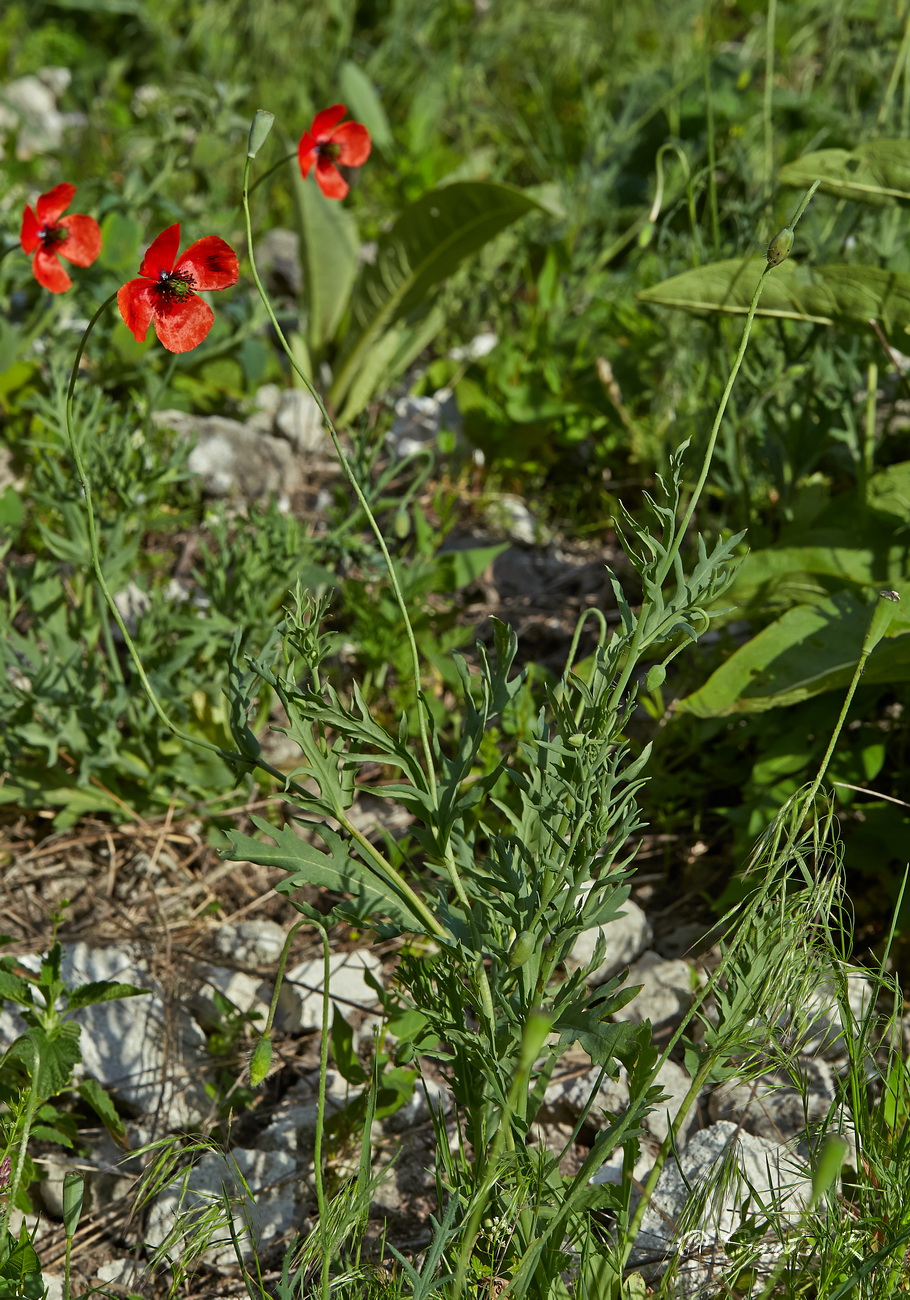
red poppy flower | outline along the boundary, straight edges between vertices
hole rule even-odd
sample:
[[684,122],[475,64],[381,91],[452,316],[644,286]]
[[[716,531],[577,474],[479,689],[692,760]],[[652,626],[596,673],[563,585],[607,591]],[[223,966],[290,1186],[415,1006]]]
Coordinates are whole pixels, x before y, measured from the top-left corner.
[[21,245],[26,254],[34,253],[33,272],[39,283],[53,293],[63,293],[71,287],[72,281],[58,259],[62,257],[79,267],[88,267],[98,256],[101,249],[101,231],[95,219],[86,215],[62,216],[76,192],[76,187],[68,183],[62,183],[38,198],[35,211],[27,204],[24,210],[20,238]]
[[215,319],[210,307],[197,296],[197,291],[220,290],[233,286],[237,282],[239,271],[237,256],[226,242],[216,236],[205,237],[192,244],[179,259],[180,227],[178,223],[164,230],[147,250],[140,267],[140,278],[129,281],[118,290],[118,305],[123,319],[138,341],[144,341],[149,325],[153,324],[158,339],[168,351],[179,353],[191,350],[204,340]]
[[325,196],[332,199],[342,199],[348,194],[349,186],[337,168],[336,163],[349,167],[360,166],[367,160],[371,150],[371,138],[366,127],[356,122],[340,123],[347,111],[346,105],[338,104],[317,113],[309,130],[304,132],[298,146],[298,157],[302,174],[305,180],[315,163],[316,181]]

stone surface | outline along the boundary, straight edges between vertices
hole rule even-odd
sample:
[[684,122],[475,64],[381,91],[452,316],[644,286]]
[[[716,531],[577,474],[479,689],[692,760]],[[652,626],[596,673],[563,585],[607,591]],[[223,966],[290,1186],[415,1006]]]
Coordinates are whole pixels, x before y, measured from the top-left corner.
[[285,929],[276,923],[265,919],[245,920],[236,924],[224,923],[214,932],[213,940],[216,950],[223,956],[240,965],[257,966],[269,965],[278,961],[287,935]]
[[99,1265],[96,1271],[96,1276],[101,1282],[110,1283],[134,1290],[143,1271],[143,1266],[135,1260],[127,1258],[115,1258]]
[[16,154],[21,159],[59,150],[63,144],[66,128],[71,125],[81,125],[86,121],[83,114],[61,112],[57,105],[58,98],[71,83],[71,71],[64,67],[44,67],[35,74],[29,74],[9,82],[0,88],[0,132],[17,131]]
[[436,1187],[434,1171],[434,1141],[432,1133],[409,1130],[395,1140],[383,1146],[377,1154],[373,1166],[374,1173],[384,1169],[386,1173],[374,1191],[371,1213],[383,1217],[387,1216],[406,1220],[413,1225],[416,1220],[425,1220],[436,1208]]
[[[317,1079],[301,1080],[293,1086],[275,1109],[272,1121],[256,1140],[257,1149],[264,1151],[284,1151],[298,1156],[300,1164],[307,1165],[312,1156],[317,1122]],[[337,1071],[329,1069],[326,1080],[326,1116],[334,1114],[348,1102],[358,1096],[361,1089],[351,1086]]]
[[282,391],[275,419],[275,432],[288,440],[298,454],[318,453],[327,456],[332,450],[330,439],[325,427],[322,415],[317,404],[309,392],[305,390],[293,388]]
[[835,1100],[837,1082],[834,1070],[822,1059],[799,1058],[797,1064],[802,1076],[802,1085],[798,1088],[791,1075],[780,1069],[753,1080],[729,1080],[718,1086],[709,1097],[708,1112],[713,1121],[728,1120],[739,1124],[750,1133],[781,1142],[793,1140],[804,1136],[808,1125],[818,1124],[827,1117]]
[[302,273],[300,257],[300,243],[297,232],[277,227],[270,230],[256,241],[256,258],[260,273],[266,273],[273,289],[279,292],[289,292],[297,297],[302,288]]
[[587,964],[592,960],[599,937],[603,935],[606,942],[606,957],[603,963],[588,976],[588,982],[595,985],[602,984],[636,959],[648,946],[652,939],[652,928],[643,910],[633,900],[629,899],[622,905],[622,912],[606,926],[596,926],[581,932],[573,946],[568,962],[571,967],[576,968]]
[[[842,1060],[847,1054],[843,1039],[844,1031],[836,990],[832,983],[825,983],[811,993],[803,1005],[779,1022],[780,1026],[788,1031],[801,1054],[808,1056],[820,1055],[831,1061]],[[853,1022],[861,1022],[875,1000],[873,986],[867,977],[858,970],[852,970],[847,976],[847,999]],[[848,1024],[849,1031],[853,1033],[853,1026]]]
[[248,1258],[274,1246],[297,1226],[298,1210],[295,1194],[295,1161],[290,1153],[278,1150],[263,1151],[235,1148],[226,1156],[213,1151],[201,1158],[189,1171],[185,1187],[178,1183],[164,1190],[151,1205],[144,1238],[147,1245],[156,1248],[171,1238],[179,1250],[179,1240],[192,1233],[192,1223],[198,1225],[204,1218],[211,1219],[207,1244],[200,1257],[214,1267],[229,1268],[237,1264],[221,1200],[223,1187],[227,1189],[233,1204],[232,1219],[243,1257]]
[[635,1023],[650,1019],[654,1029],[678,1023],[691,1004],[693,995],[694,968],[681,959],[664,959],[649,949],[629,969],[627,985],[641,985],[641,991],[633,1000],[614,1015],[613,1020]]
[[189,1007],[198,1023],[206,1030],[215,1029],[223,1019],[215,998],[216,991],[229,1000],[236,1009],[243,1014],[258,1013],[257,1026],[265,1026],[273,986],[244,972],[221,966],[201,965],[198,969],[199,984],[193,990],[189,1000]]
[[242,496],[248,499],[275,496],[284,503],[303,482],[290,445],[285,439],[271,436],[241,422],[220,416],[198,417],[175,409],[157,412],[154,418],[157,426],[171,429],[181,437],[192,440],[195,444],[188,459],[189,469],[199,476],[206,492],[215,497]]
[[441,431],[460,435],[462,427],[462,420],[451,388],[441,388],[430,396],[409,396],[399,399],[395,405],[395,418],[392,426],[385,438],[386,445],[394,456],[402,459],[428,448],[435,448]]
[[[693,1135],[678,1161],[672,1157],[663,1170],[636,1241],[633,1257],[661,1255],[670,1250],[681,1226],[688,1233],[698,1233],[704,1246],[724,1245],[751,1215],[764,1219],[763,1206],[771,1206],[784,1220],[795,1223],[812,1192],[808,1166],[783,1145],[744,1132],[731,1122],[720,1122]],[[701,1199],[701,1213],[694,1213]],[[688,1206],[687,1214],[681,1225],[681,1217]]]
[[[322,1028],[322,997],[324,966],[322,958],[315,958],[299,964],[286,973],[279,998],[276,1025],[282,1032],[297,1032]],[[332,954],[330,960],[329,991],[333,1002],[349,1020],[353,1011],[373,1009],[376,1005],[376,994],[364,979],[364,970],[369,971],[377,981],[381,981],[382,963],[368,949],[353,952]]]
[[525,501],[519,496],[512,494],[503,494],[489,502],[485,510],[485,517],[494,528],[503,532],[513,541],[524,545],[533,546],[541,543],[544,539],[541,528]]
[[449,358],[458,361],[472,361],[481,359],[489,354],[497,345],[499,341],[498,335],[489,331],[485,331],[478,334],[465,345],[451,348],[448,353]]
[[[545,1092],[542,1119],[573,1124],[583,1110],[601,1072],[593,1065],[586,1073],[560,1077],[558,1073]],[[667,1100],[656,1105],[643,1122],[643,1127],[659,1141],[663,1140],[689,1089],[691,1081],[686,1071],[669,1059],[664,1063],[655,1080],[667,1095]],[[587,1123],[595,1128],[604,1127],[609,1121],[607,1114],[614,1115],[624,1112],[629,1102],[628,1075],[622,1067],[617,1079],[605,1078],[598,1089],[596,1098],[588,1113]],[[681,1148],[697,1119],[697,1111],[693,1105],[678,1135],[678,1141]]]
[[167,1127],[177,1128],[197,1123],[211,1106],[202,1086],[200,1066],[207,1062],[204,1034],[183,1006],[166,1002],[159,985],[146,971],[118,949],[93,949],[83,942],[64,946],[60,973],[69,986],[107,980],[125,983],[151,990],[142,995],[82,1008],[73,1015],[82,1027],[80,1042],[85,1071],[129,1107],[140,1114],[157,1113]]

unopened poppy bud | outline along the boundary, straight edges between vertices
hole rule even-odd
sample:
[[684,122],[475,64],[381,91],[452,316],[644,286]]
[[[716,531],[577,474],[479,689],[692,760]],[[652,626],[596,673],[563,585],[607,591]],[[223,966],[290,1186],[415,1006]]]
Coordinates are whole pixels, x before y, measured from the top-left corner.
[[83,1210],[85,1186],[85,1178],[83,1174],[78,1172],[70,1172],[65,1175],[63,1189],[63,1210],[64,1228],[67,1238],[71,1240],[77,1229]]
[[522,966],[530,959],[535,947],[535,935],[529,931],[523,931],[516,939],[511,950],[508,961],[509,969],[516,969]]
[[271,131],[274,121],[274,114],[265,110],[257,110],[252,121],[249,134],[247,157],[251,159],[255,157]]
[[584,745],[585,741],[585,737],[584,733],[578,732],[569,735],[566,739],[567,745],[573,749],[581,749]]
[[652,693],[661,687],[664,683],[666,679],[666,667],[662,664],[655,664],[650,667],[646,676],[645,683],[646,690]]
[[789,255],[792,249],[794,238],[794,231],[789,227],[785,227],[776,235],[769,245],[766,256],[769,267],[775,267],[784,261]]
[[250,1062],[250,1082],[252,1087],[258,1087],[266,1077],[270,1069],[272,1056],[272,1043],[269,1035],[263,1035],[257,1043],[253,1051]]

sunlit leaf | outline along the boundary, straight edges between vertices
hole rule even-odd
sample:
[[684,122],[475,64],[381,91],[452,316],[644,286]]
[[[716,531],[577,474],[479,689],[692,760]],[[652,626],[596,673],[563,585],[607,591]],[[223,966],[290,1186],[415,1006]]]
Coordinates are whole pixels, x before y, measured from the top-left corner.
[[874,203],[910,203],[910,141],[902,138],[866,142],[852,151],[838,148],[824,149],[808,154],[781,168],[777,177],[782,184],[804,189],[820,178],[822,190],[833,195]]
[[[910,320],[910,274],[892,272],[876,267],[843,265],[811,266],[789,259],[766,278],[757,312],[759,316],[854,328],[865,328],[873,318],[881,323],[887,333],[904,333]],[[640,300],[701,314],[716,312],[746,315],[760,275],[766,264],[765,258],[730,259],[695,268],[639,292]]]

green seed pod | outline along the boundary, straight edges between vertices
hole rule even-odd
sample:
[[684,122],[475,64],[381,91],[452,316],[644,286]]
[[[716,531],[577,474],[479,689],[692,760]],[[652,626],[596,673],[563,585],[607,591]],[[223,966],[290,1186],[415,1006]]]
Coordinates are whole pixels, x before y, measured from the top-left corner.
[[535,949],[535,935],[529,931],[524,931],[516,938],[510,953],[508,963],[510,969],[517,969],[526,963]]
[[664,683],[667,675],[665,666],[662,664],[654,664],[649,668],[645,681],[645,687],[647,691],[652,693],[661,687]]
[[274,114],[262,109],[256,111],[250,129],[249,135],[247,157],[254,158],[265,141],[271,130],[274,122]]
[[256,1044],[250,1060],[250,1082],[253,1087],[258,1087],[266,1077],[270,1068],[272,1056],[272,1043],[269,1035],[263,1035]]
[[769,267],[775,267],[787,259],[792,249],[794,238],[794,231],[789,227],[784,227],[774,238],[769,245],[766,256]]

